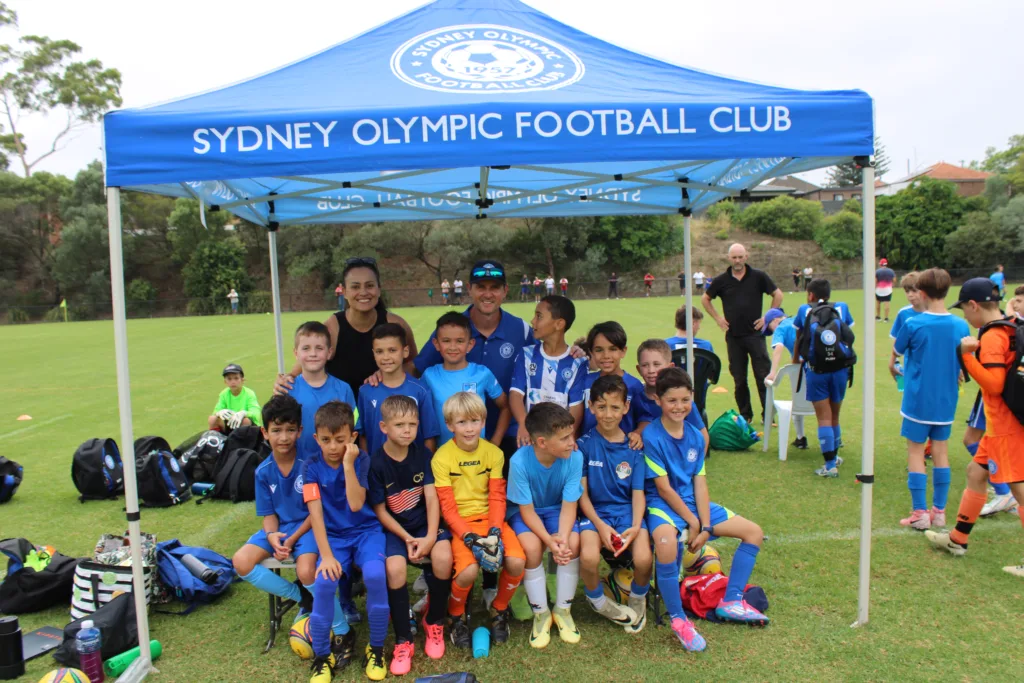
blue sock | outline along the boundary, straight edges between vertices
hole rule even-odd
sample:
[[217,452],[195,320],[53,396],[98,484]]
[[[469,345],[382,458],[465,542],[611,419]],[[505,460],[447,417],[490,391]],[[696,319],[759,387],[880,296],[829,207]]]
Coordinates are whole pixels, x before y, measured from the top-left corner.
[[728,602],[742,600],[745,587],[749,580],[755,565],[760,548],[754,545],[743,542],[738,547],[733,559],[728,582],[725,593],[724,600]]
[[313,600],[313,611],[309,618],[309,628],[314,654],[318,656],[326,656],[330,654],[330,630],[333,614],[333,605],[336,601],[337,583],[326,576],[318,575],[314,583]]
[[821,449],[823,453],[830,453],[835,451],[833,431],[831,426],[818,426],[818,437]]
[[681,599],[678,570],[675,562],[663,563],[656,561],[655,572],[660,594],[665,604],[666,610],[671,618],[686,618]]
[[294,583],[288,581],[279,575],[258,564],[253,567],[252,572],[241,578],[261,590],[288,600],[293,600],[297,602],[301,600],[301,593],[299,587]]
[[996,483],[989,481],[994,490],[996,494],[1001,496],[1006,495],[1010,493],[1010,485],[1003,483]]
[[834,445],[838,446],[841,441],[842,434],[840,425],[833,425],[832,429],[834,441]]
[[973,458],[977,453],[978,448],[980,441],[966,446],[966,449]]
[[927,510],[926,498],[927,476],[925,473],[920,473],[910,472],[908,475],[907,484],[911,494],[913,510]]
[[635,596],[640,597],[646,596],[650,588],[650,583],[644,586],[640,586],[634,580],[631,584],[631,594]]
[[369,624],[369,644],[373,647],[383,647],[387,635],[390,613],[387,589],[385,563],[381,560],[373,560],[362,565],[363,579],[366,589],[367,616]]
[[338,583],[339,600],[343,606],[349,607],[352,611],[356,610],[352,596],[352,589],[353,579],[350,573],[346,572],[341,578]]
[[[345,635],[350,629],[349,625],[340,605],[340,601],[334,600],[334,616],[331,628],[335,635]],[[313,593],[316,584],[305,585],[306,589]]]
[[593,600],[597,600],[604,594],[603,589],[599,583],[598,587],[593,590],[589,589],[584,586],[585,591],[585,595],[589,598]]
[[932,483],[933,481],[933,506],[938,509],[944,510],[947,504],[951,478],[951,471],[950,467],[940,468],[937,467],[933,469]]

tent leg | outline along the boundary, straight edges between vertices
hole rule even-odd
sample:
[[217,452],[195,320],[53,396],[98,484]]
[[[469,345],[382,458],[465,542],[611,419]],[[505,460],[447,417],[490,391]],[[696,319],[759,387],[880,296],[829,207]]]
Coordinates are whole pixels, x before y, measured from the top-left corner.
[[272,229],[268,232],[270,267],[271,265],[272,293],[274,322],[278,375],[285,372],[283,349],[283,340],[281,314],[280,282],[278,264],[277,229]]
[[692,267],[691,232],[691,218],[688,212],[684,217],[684,269],[686,298],[685,296],[686,306],[687,342],[686,353],[687,369],[692,379],[695,375],[693,353],[694,345],[692,332],[693,328],[693,290]]
[[125,500],[132,560],[133,586],[140,651],[140,660],[147,663],[141,667],[148,670],[152,659],[149,645],[150,641],[145,583],[143,569],[136,470],[133,446],[134,445],[127,341],[120,191],[119,187],[109,187],[107,191],[108,225],[116,368],[121,444],[125,455],[123,459]]
[[867,625],[869,617],[873,485],[874,465],[875,345],[876,322],[871,314],[873,305],[875,250],[875,213],[874,168],[866,163],[862,171],[863,225],[863,296],[865,331],[862,345],[863,355],[867,362],[861,364],[861,381],[863,388],[862,429],[862,461],[860,478],[862,479],[860,552],[857,620],[852,627]]

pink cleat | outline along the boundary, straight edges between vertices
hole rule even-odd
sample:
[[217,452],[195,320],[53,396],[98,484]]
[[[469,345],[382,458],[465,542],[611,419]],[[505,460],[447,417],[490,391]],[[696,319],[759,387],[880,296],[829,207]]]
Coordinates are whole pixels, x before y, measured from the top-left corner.
[[908,526],[916,530],[923,531],[927,530],[931,528],[931,517],[928,510],[914,510],[910,517],[899,520],[902,526]]
[[687,651],[696,652],[704,651],[706,648],[706,641],[696,630],[693,624],[689,619],[679,618],[673,618],[671,621],[671,629]]
[[946,518],[945,509],[939,509],[933,506],[929,514],[931,527],[941,528],[946,526]]
[[414,644],[410,642],[403,642],[395,645],[392,661],[390,667],[391,674],[395,676],[401,676],[409,673],[411,669],[411,663],[414,652]]
[[445,654],[444,631],[443,624],[432,625],[427,623],[425,616],[422,622],[425,635],[424,651],[429,658],[434,660],[441,659]]
[[728,601],[722,600],[717,607],[715,611],[716,615],[723,620],[754,625],[767,625],[770,621],[768,617],[748,604],[744,600]]

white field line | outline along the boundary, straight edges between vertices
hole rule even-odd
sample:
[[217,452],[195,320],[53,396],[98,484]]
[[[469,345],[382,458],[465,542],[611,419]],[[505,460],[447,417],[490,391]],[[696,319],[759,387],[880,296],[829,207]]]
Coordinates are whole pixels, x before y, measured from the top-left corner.
[[233,509],[225,514],[219,516],[215,522],[205,527],[202,533],[189,539],[192,545],[206,547],[208,542],[216,535],[222,531],[239,518],[245,513],[249,515],[254,515],[250,506],[243,504],[232,504],[228,501],[211,500],[203,503],[203,505],[219,506],[226,505],[231,505]]
[[4,434],[0,434],[0,440],[2,440],[29,431],[33,429],[53,423],[71,417],[73,414],[68,413],[39,422],[33,424]]
[[[813,532],[798,534],[765,534],[765,545],[792,545],[835,541],[842,542],[858,541],[860,537],[860,528],[834,532]],[[1006,513],[1001,513],[994,518],[979,519],[974,530],[995,529],[1003,530],[1013,528],[1019,528],[1021,524],[1017,516]],[[902,536],[923,538],[923,534],[909,529],[894,526],[872,529],[872,538],[885,538]]]

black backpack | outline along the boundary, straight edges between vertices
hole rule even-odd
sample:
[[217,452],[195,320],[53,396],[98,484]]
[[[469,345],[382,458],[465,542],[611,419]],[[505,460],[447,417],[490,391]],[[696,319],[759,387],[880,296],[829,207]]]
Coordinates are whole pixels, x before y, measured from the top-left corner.
[[[827,302],[821,302],[813,306],[807,313],[798,343],[799,355],[816,374],[830,374],[853,367],[857,361],[856,353],[853,348],[855,337],[849,326],[844,322],[835,306]],[[852,386],[852,371],[849,379]]]
[[23,480],[23,467],[18,463],[10,460],[0,455],[0,504],[5,503],[11,500]]
[[1024,326],[1013,318],[1007,318],[1000,320],[994,321],[986,325],[979,330],[979,339],[989,330],[995,327],[1009,327],[1014,331],[1010,338],[1010,349],[1014,354],[1012,363],[1007,369],[1007,375],[1002,393],[1002,397],[1010,410],[1020,422],[1024,424]]
[[60,604],[67,605],[71,599],[75,569],[82,560],[65,556],[55,551],[50,554],[50,561],[40,572],[24,564],[30,553],[37,548],[25,538],[10,538],[0,541],[0,554],[8,557],[6,577],[0,585],[0,614],[19,614],[39,611]]
[[211,430],[202,433],[189,440],[187,448],[182,448],[183,444],[174,453],[178,456],[184,470],[190,481],[197,482],[212,483],[217,460],[225,446],[226,438],[220,431]]
[[218,460],[214,475],[214,486],[198,503],[210,498],[230,500],[235,503],[255,500],[255,470],[265,457],[255,451],[245,448],[237,448],[229,452],[226,447]]
[[229,453],[236,449],[243,448],[257,452],[260,456],[260,461],[272,452],[269,445],[263,438],[261,428],[253,425],[236,428],[227,436],[222,452]]
[[116,442],[112,439],[92,438],[81,444],[74,453],[72,467],[72,478],[76,488],[80,492],[79,501],[112,499],[123,493],[124,481],[122,460]]
[[103,659],[108,659],[139,645],[134,597],[131,593],[122,593],[101,606],[94,612],[66,625],[63,630],[63,641],[52,653],[53,658],[59,663],[65,666],[77,668],[81,665],[75,637],[81,629],[82,622],[90,619],[101,634],[101,655]]
[[137,439],[135,445],[136,472],[139,498],[142,505],[148,507],[168,507],[182,503],[191,497],[190,483],[179,461],[174,455],[165,438],[150,436]]

